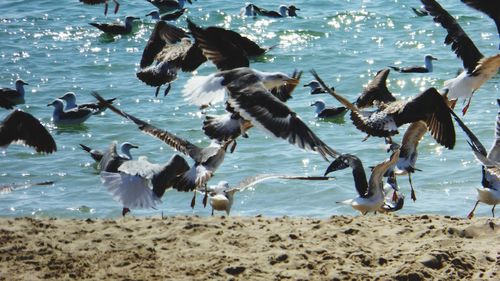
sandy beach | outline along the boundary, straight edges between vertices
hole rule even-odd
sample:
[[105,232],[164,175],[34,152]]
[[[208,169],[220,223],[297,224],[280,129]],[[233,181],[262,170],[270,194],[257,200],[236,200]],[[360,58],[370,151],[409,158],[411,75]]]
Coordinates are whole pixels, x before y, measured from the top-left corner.
[[500,272],[500,227],[498,219],[479,218],[471,220],[460,218],[424,215],[399,216],[385,215],[371,215],[357,217],[335,216],[328,219],[244,217],[194,217],[178,216],[162,218],[128,218],[113,220],[34,219],[30,218],[1,218],[0,237],[0,280],[64,280],[68,279],[119,280],[385,280],[389,279],[396,280],[498,280]]

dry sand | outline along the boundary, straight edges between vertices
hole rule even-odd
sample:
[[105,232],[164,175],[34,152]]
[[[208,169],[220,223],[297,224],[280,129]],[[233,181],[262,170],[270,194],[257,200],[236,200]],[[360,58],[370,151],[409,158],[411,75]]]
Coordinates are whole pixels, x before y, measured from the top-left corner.
[[500,280],[500,231],[499,220],[481,218],[470,220],[459,218],[426,215],[416,216],[369,215],[358,217],[337,216],[322,220],[306,218],[225,217],[205,217],[129,218],[114,220],[80,220],[62,219],[0,218],[0,280],[38,280],[42,279],[59,280],[73,279],[114,280],[355,280],[480,280]]

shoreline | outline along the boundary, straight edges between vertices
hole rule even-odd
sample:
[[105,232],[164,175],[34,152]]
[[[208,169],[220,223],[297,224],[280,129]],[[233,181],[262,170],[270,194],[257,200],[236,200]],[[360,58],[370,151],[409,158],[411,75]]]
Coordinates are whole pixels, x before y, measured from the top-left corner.
[[437,279],[460,280],[467,279],[498,280],[500,272],[500,219],[482,218],[468,219],[434,215],[369,215],[356,217],[344,216],[335,216],[325,219],[290,217],[267,218],[262,216],[250,217],[218,217],[176,216],[161,218],[140,218],[128,217],[114,220],[100,219],[62,219],[0,218],[0,280],[59,280],[63,279],[136,280],[326,280],[374,279],[417,280]]

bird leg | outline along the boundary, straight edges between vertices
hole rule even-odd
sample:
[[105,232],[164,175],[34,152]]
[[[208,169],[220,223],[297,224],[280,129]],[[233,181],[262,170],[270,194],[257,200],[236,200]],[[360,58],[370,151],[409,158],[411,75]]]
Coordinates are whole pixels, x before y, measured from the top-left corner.
[[115,4],[115,8],[114,13],[116,14],[118,12],[120,5],[117,0],[113,0],[113,1]]
[[414,189],[412,185],[411,174],[411,172],[408,172],[408,176],[411,190],[411,198],[415,203],[416,199],[416,195]]
[[206,183],[205,186],[205,193],[202,203],[203,201],[203,206],[206,207],[208,199],[208,191]]
[[237,145],[237,142],[235,141],[234,140],[230,150],[230,153],[233,153]]
[[105,6],[104,14],[106,17],[108,10],[108,5],[107,1],[104,2]]
[[214,216],[214,209],[212,207],[211,216]]
[[161,86],[159,86],[156,88],[155,97],[157,97],[158,96],[160,89]]
[[169,92],[171,88],[171,83],[168,83],[168,85],[166,89],[164,91],[164,97],[167,96],[167,95]]
[[363,138],[362,142],[365,142],[367,140],[369,140],[367,139],[371,136],[370,135],[366,135],[365,138]]
[[495,216],[495,212],[494,212],[496,205],[497,204],[493,205],[492,212],[493,219]]
[[468,219],[472,219],[474,215],[474,212],[477,206],[480,201],[479,200],[477,201],[476,202],[473,209],[472,210],[468,215],[467,217]]
[[190,203],[191,208],[193,208],[194,210],[196,195],[196,191],[194,191],[193,197],[191,201],[191,205]]
[[462,110],[463,115],[465,115],[470,105],[470,104],[472,97],[473,96],[469,97],[468,101],[466,105]]

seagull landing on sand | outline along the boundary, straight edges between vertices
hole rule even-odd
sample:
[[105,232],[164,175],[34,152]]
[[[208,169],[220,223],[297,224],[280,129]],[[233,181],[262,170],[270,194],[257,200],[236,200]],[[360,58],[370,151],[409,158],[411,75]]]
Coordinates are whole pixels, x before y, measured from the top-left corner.
[[59,125],[75,125],[80,124],[84,122],[93,114],[92,110],[85,108],[80,109],[78,108],[74,108],[70,110],[64,111],[64,104],[61,99],[57,99],[50,103],[46,106],[54,106],[54,110],[52,116],[52,120],[54,124]]
[[[90,5],[105,4],[105,6],[104,15],[107,15],[108,7],[108,0],[78,0],[81,2],[85,4]],[[115,3],[115,7],[114,11],[115,15],[118,11],[120,5],[117,0],[111,0]]]
[[[92,103],[76,104],[76,96],[74,92],[68,92],[63,95],[64,96],[59,97],[59,99],[64,100],[66,103],[64,110],[70,110],[76,108],[80,109],[84,109],[84,108],[92,110],[94,115],[100,114],[102,112],[106,109],[105,105],[98,102]],[[114,99],[108,99],[107,101],[108,103],[112,103],[116,98],[112,98]]]
[[175,12],[162,15],[161,16],[159,11],[152,11],[145,16],[152,16],[150,17],[154,20],[174,21],[176,20],[184,14],[187,9],[184,8]]
[[0,88],[0,107],[6,108],[7,109],[11,109],[16,105],[25,103],[25,92],[24,85],[28,85],[29,84],[20,79],[18,79],[15,83],[16,89],[6,88]]
[[318,100],[310,104],[315,107],[316,118],[339,118],[344,116],[347,111],[347,108],[342,106],[338,107],[332,107],[334,106],[326,107],[326,103],[322,100]]
[[[108,103],[108,108],[114,112],[130,120],[136,124],[141,131],[163,141],[174,149],[192,158],[196,163],[185,173],[179,177],[178,181],[174,184],[173,188],[179,191],[192,191],[201,186],[205,186],[208,180],[212,177],[216,170],[223,162],[227,147],[232,141],[231,140],[221,143],[214,140],[208,147],[202,148],[165,130],[160,129],[121,110]],[[92,93],[101,103],[106,101],[96,93]],[[194,206],[194,198],[193,196],[192,206]]]
[[455,78],[448,80],[444,82],[444,87],[448,90],[447,94],[447,98],[455,102],[459,98],[468,99],[467,103],[462,111],[464,115],[469,107],[473,93],[484,83],[497,73],[500,66],[500,54],[489,57],[485,57],[477,48],[455,19],[434,0],[420,0],[424,5],[426,10],[433,16],[435,22],[439,23],[449,32],[445,38],[445,44],[450,45],[452,49],[458,57],[462,59],[465,70]]
[[[234,201],[234,196],[236,192],[243,191],[256,185],[261,182],[273,179],[302,180],[330,180],[335,178],[330,177],[312,176],[297,176],[275,175],[259,175],[246,178],[240,182],[235,186],[231,187],[227,181],[220,181],[217,185],[213,185],[208,187],[207,188],[209,195],[209,202],[212,208],[212,216],[214,215],[214,211],[225,211],[227,215],[229,215]],[[201,193],[205,193],[205,190],[197,190]]]
[[455,140],[455,132],[452,120],[451,121],[450,110],[445,100],[435,88],[430,88],[421,93],[410,100],[402,101],[397,101],[387,104],[385,104],[374,111],[362,111],[334,91],[329,90],[327,86],[313,69],[312,73],[325,89],[351,111],[351,119],[357,128],[371,136],[375,136],[389,138],[398,133],[398,127],[404,124],[420,121],[425,122],[431,134],[438,143],[450,149],[454,148]]
[[[470,139],[468,142],[476,158],[482,165],[482,188],[477,188],[478,195],[477,200],[472,210],[468,215],[469,220],[474,216],[474,212],[479,203],[482,202],[489,205],[493,205],[492,212],[492,216],[495,217],[494,211],[497,204],[500,204],[500,112],[498,112],[496,121],[495,140],[488,153],[485,148],[479,140],[474,134],[460,119],[454,112],[453,115],[456,121]],[[500,106],[500,99],[496,101]]]
[[44,126],[34,117],[32,115],[21,110],[15,110],[6,117],[0,124],[0,147],[6,147],[14,141],[33,148],[40,153],[51,153],[57,151],[56,143],[53,138]]
[[128,142],[123,142],[120,146],[121,155],[117,150],[117,143],[113,141],[107,150],[103,152],[103,151],[92,149],[86,145],[80,144],[81,148],[85,151],[89,153],[92,158],[98,163],[98,169],[101,171],[112,172],[114,173],[118,171],[118,167],[126,161],[132,160],[132,156],[130,152],[130,149],[139,147]]
[[115,35],[126,35],[132,33],[133,21],[139,19],[139,18],[131,16],[127,16],[125,19],[125,23],[124,24],[118,23],[110,23],[112,24],[104,23],[88,23],[91,25],[97,28],[103,32],[114,36]]
[[367,183],[366,175],[361,160],[356,156],[348,154],[342,154],[330,164],[325,173],[325,176],[331,172],[351,167],[356,189],[359,195],[358,197],[340,202],[341,203],[349,205],[360,212],[364,215],[369,212],[376,212],[383,209],[385,197],[384,191],[383,176],[386,172],[389,169],[395,165],[399,156],[399,150],[396,150],[391,156],[389,160],[384,161],[373,168],[369,181]]
[[338,153],[320,140],[302,120],[289,108],[268,90],[288,83],[296,85],[300,81],[280,72],[263,72],[245,67],[225,71],[218,72],[207,76],[195,76],[188,81],[183,90],[183,94],[188,101],[198,106],[223,102],[226,90],[228,94],[226,103],[244,119],[250,121],[252,125],[260,128],[278,138],[284,139],[297,146],[306,150],[318,152],[327,162],[329,157],[336,157]]
[[147,209],[154,208],[159,204],[166,189],[172,187],[176,181],[178,177],[188,170],[189,166],[183,157],[175,154],[166,164],[162,165],[150,163],[144,155],[135,160],[127,161],[120,166],[117,173],[101,172],[101,180],[113,197],[115,201],[122,203],[123,207],[122,214],[124,216],[132,209]]
[[433,66],[432,61],[435,60],[439,60],[431,55],[425,55],[424,60],[424,66],[416,66],[404,67],[388,66],[394,70],[403,73],[428,73],[433,71]]

